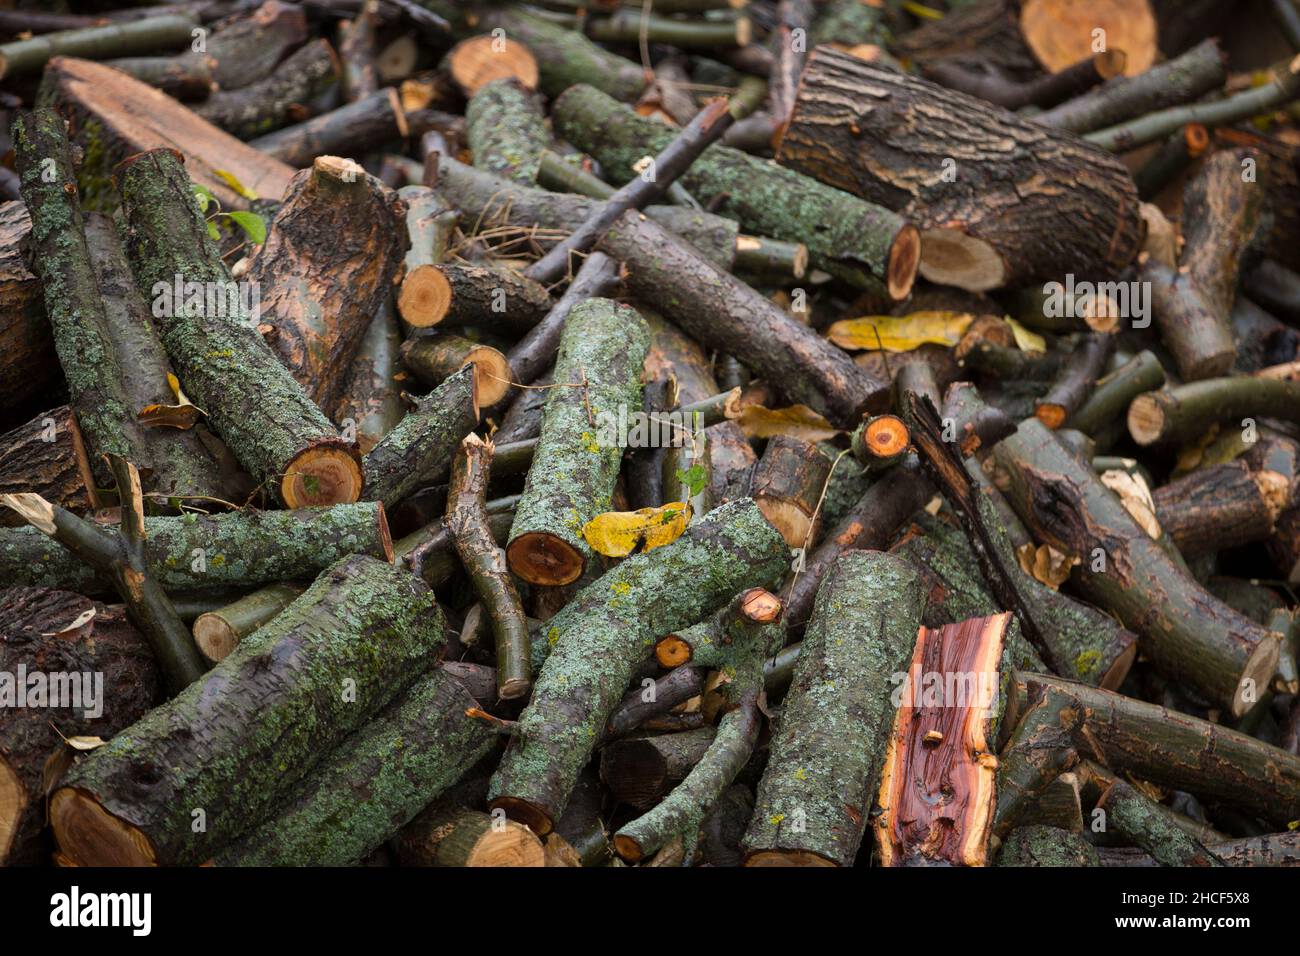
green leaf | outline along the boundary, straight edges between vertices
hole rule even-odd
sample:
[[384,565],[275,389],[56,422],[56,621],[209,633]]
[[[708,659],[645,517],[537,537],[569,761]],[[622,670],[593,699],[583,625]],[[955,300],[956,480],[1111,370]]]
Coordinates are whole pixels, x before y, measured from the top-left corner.
[[691,498],[697,495],[703,490],[707,481],[707,474],[705,468],[700,464],[696,464],[684,472],[679,469],[675,471],[676,480],[689,488]]
[[211,204],[216,201],[212,193],[205,187],[197,183],[191,183],[192,189],[199,202],[201,213],[205,213]]
[[211,239],[215,241],[220,241],[220,234],[217,227],[213,221],[209,220],[206,223],[208,233]]
[[267,235],[267,230],[265,222],[261,216],[253,212],[236,211],[224,214],[243,230],[254,244],[260,245],[265,242]]
[[228,185],[235,192],[242,197],[250,201],[253,201],[259,198],[257,194],[243,185],[239,179],[228,171],[220,169],[214,169],[213,173]]

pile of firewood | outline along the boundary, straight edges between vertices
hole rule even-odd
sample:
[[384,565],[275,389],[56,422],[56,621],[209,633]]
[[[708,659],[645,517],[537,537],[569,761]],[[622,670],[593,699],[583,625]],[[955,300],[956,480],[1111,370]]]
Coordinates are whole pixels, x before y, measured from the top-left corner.
[[1290,0],[1239,5],[1183,0],[533,0],[532,4],[430,0],[196,0],[159,6],[21,0],[0,12],[0,262],[0,863],[73,865],[1290,865],[1300,853],[1300,92],[1300,9]]

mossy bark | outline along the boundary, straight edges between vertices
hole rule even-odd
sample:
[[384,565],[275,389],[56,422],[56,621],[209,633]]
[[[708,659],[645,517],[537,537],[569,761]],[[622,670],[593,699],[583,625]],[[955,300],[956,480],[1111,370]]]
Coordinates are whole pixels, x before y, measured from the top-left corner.
[[[226,292],[218,315],[206,315],[204,297],[171,302],[170,315],[159,318],[159,332],[185,389],[206,412],[208,419],[233,453],[255,478],[271,485],[287,503],[310,504],[356,500],[360,489],[360,467],[354,441],[346,443],[258,333],[208,231],[180,157],[169,150],[154,150],[138,156],[119,168],[117,175],[127,224],[126,246],[140,289],[150,295],[192,282]],[[295,464],[307,454],[337,456],[338,464],[329,472],[313,473],[307,464]]]
[[1162,866],[1216,867],[1226,865],[1214,853],[1153,809],[1152,800],[1124,781],[1118,779],[1103,795],[1097,806],[1106,813],[1106,826],[1146,851]]
[[460,681],[436,668],[424,676],[369,723],[357,729],[308,773],[270,817],[214,856],[218,866],[353,866],[394,834],[494,748],[498,737],[486,723],[464,713],[476,705]]
[[[114,863],[193,864],[202,862],[273,810],[330,750],[367,722],[426,668],[444,637],[444,620],[429,588],[402,568],[355,555],[335,564],[269,626],[248,637],[231,656],[170,702],[154,710],[74,767],[52,799],[51,816],[62,853],[78,864]],[[203,811],[204,829],[193,827],[196,811]]]
[[[243,587],[312,577],[348,554],[364,554],[390,561],[393,550],[382,506],[368,502],[288,511],[256,511],[152,517],[145,520],[146,552],[149,569],[164,589],[187,591],[230,586]],[[4,529],[0,535],[0,578],[16,584],[57,587],[97,593],[111,592],[112,587],[62,547],[31,527]]]
[[784,542],[749,499],[743,499],[714,510],[669,544],[633,557],[584,588],[575,599],[545,625],[544,640],[551,650],[535,684],[532,700],[521,717],[515,741],[493,779],[492,803],[544,836],[561,813],[578,776],[638,664],[648,658],[656,636],[706,616],[748,586],[772,587],[787,563]]
[[421,486],[437,483],[445,478],[459,442],[478,424],[478,409],[474,395],[475,368],[467,366],[449,378],[425,397],[416,400],[416,405],[387,436],[374,447],[363,461],[365,478],[364,497],[392,506]]
[[912,655],[925,599],[919,576],[905,560],[878,552],[852,551],[839,557],[822,584],[772,744],[768,765],[758,788],[754,814],[743,842],[747,865],[851,865],[856,857],[877,789],[894,707],[891,696]]
[[572,309],[564,326],[552,385],[543,414],[542,431],[515,518],[507,553],[512,571],[533,584],[567,584],[578,578],[594,554],[581,533],[590,518],[610,510],[623,452],[610,426],[620,420],[620,408],[628,411],[641,409],[641,372],[650,340],[645,322],[633,309],[606,299],[591,299]]
[[[722,145],[711,145],[679,180],[691,195],[739,222],[744,229],[757,234],[806,244],[813,265],[869,291],[886,291],[893,298],[905,297],[915,274],[915,260],[900,275],[896,266],[897,249],[912,228],[898,215],[801,174]],[[643,117],[588,86],[575,86],[554,102],[553,120],[557,134],[597,158],[608,175],[620,183],[636,175],[634,165],[643,155],[660,153],[674,137],[672,128]]]
[[1096,850],[1079,834],[1053,827],[1034,825],[1019,828],[1013,831],[1004,842],[997,859],[997,865],[1003,867],[1095,867],[1101,865]]
[[542,153],[549,145],[550,138],[538,98],[515,79],[506,78],[487,83],[479,88],[470,99],[465,112],[467,144],[473,156],[474,165],[513,182],[532,186],[536,181]]

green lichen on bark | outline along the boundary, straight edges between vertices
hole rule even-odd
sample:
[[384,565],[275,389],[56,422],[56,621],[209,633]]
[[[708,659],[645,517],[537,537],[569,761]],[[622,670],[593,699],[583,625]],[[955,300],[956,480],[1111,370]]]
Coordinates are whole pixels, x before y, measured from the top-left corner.
[[581,533],[585,524],[595,516],[610,510],[623,452],[611,430],[619,422],[621,407],[625,417],[642,408],[641,372],[649,346],[648,325],[634,309],[607,299],[590,299],[573,308],[565,324],[555,367],[554,380],[543,413],[541,432],[511,531],[511,544],[525,534],[543,534],[559,538],[581,555],[584,567],[595,555]]
[[[709,147],[679,180],[686,190],[713,211],[737,220],[747,232],[807,244],[813,265],[867,290],[881,290],[895,239],[905,222],[896,214],[786,168],[717,143]],[[585,84],[571,89],[557,99],[552,113],[556,134],[597,158],[608,176],[621,183],[635,175],[634,165],[645,155],[657,155],[675,138],[672,128],[642,116]]]
[[[199,864],[266,816],[324,756],[404,690],[427,668],[444,637],[444,619],[430,589],[406,570],[365,556],[352,556],[334,565],[270,624],[244,639],[230,656],[172,700],[154,710],[89,755],[64,778],[61,792],[72,787],[145,835],[159,864]],[[205,829],[195,832],[195,810],[203,810]]]
[[1002,846],[997,861],[997,866],[1010,867],[1095,867],[1101,865],[1095,850],[1080,834],[1048,826],[1034,825],[1018,828],[1012,832]]
[[273,816],[216,856],[216,865],[257,866],[353,866],[398,831],[426,805],[453,784],[494,747],[498,737],[486,723],[464,713],[476,704],[459,680],[435,668],[370,723],[355,732],[303,779]]
[[296,457],[308,448],[330,446],[355,450],[354,443],[344,442],[261,336],[211,237],[179,155],[161,148],[135,157],[117,171],[127,225],[125,240],[138,285],[148,300],[154,301],[162,290],[174,289],[177,283],[212,283],[205,288],[227,290],[214,314],[208,314],[202,296],[185,295],[158,316],[157,327],[185,390],[207,414],[209,421],[249,473],[277,488]]
[[630,558],[580,591],[573,601],[543,626],[538,643],[551,647],[511,747],[492,781],[491,796],[511,814],[543,833],[557,820],[614,707],[619,703],[637,665],[649,658],[656,637],[703,618],[748,587],[772,587],[787,567],[789,553],[780,534],[767,521],[751,499],[740,499],[714,510],[670,544]]
[[489,82],[478,89],[467,104],[465,114],[467,143],[473,156],[474,165],[515,182],[532,186],[536,181],[542,153],[549,144],[550,138],[537,97],[514,79],[506,78]]
[[445,481],[451,461],[460,442],[478,423],[478,411],[474,398],[474,366],[467,366],[446,380],[429,394],[415,400],[415,407],[363,459],[364,488],[361,496],[392,506],[418,488]]
[[1175,823],[1149,798],[1128,783],[1117,780],[1106,792],[1099,803],[1106,815],[1106,827],[1149,853],[1161,866],[1186,866],[1217,867],[1225,865],[1221,859]]
[[[229,586],[244,587],[287,580],[308,579],[348,555],[359,554],[387,559],[388,550],[386,524],[380,504],[367,502],[285,511],[255,511],[151,517],[146,519],[146,554],[153,576],[164,589],[189,591]],[[71,553],[33,527],[0,529],[0,579],[19,584],[81,590],[93,587],[99,577]]]
[[101,455],[116,454],[133,461],[142,461],[143,436],[123,388],[118,356],[114,353],[85,234],[85,227],[63,118],[52,110],[38,109],[15,119],[12,132],[21,191],[31,216],[31,267],[40,279],[57,351],[80,427],[95,463]]
[[895,709],[892,696],[907,670],[926,601],[917,571],[905,559],[880,552],[850,551],[839,557],[821,585],[772,745],[768,766],[758,787],[755,811],[742,844],[750,864],[808,854],[840,866],[850,865],[856,856],[874,799]]

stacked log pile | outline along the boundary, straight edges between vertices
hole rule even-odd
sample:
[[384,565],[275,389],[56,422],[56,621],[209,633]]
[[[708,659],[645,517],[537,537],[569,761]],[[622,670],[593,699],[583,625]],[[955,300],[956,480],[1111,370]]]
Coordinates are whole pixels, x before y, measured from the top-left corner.
[[216,0],[154,8],[90,2],[0,13],[0,864],[79,866],[1255,866],[1300,864],[1300,188],[1300,58],[1262,14],[1232,21],[1153,0],[972,0],[924,5],[887,0],[483,0]]

